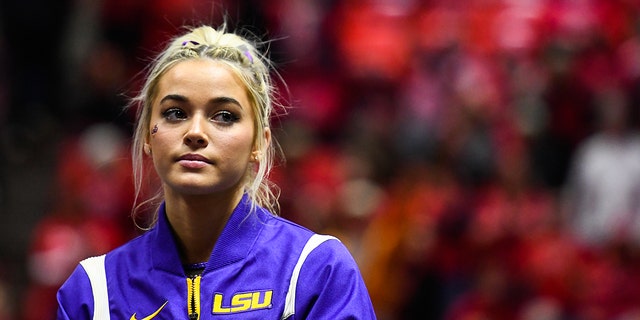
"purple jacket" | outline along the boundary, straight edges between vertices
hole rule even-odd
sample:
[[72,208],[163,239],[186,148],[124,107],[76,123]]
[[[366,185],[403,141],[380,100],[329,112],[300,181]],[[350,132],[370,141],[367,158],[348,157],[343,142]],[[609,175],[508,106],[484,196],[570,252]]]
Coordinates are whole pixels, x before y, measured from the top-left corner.
[[80,264],[58,292],[58,319],[303,319],[376,319],[371,302],[357,265],[344,245],[332,237],[318,235],[298,225],[270,214],[261,207],[249,214],[250,202],[246,195],[234,211],[219,238],[202,274],[190,277],[186,276],[173,235],[166,217],[164,206],[160,207],[158,223],[152,230],[105,255],[87,259]]

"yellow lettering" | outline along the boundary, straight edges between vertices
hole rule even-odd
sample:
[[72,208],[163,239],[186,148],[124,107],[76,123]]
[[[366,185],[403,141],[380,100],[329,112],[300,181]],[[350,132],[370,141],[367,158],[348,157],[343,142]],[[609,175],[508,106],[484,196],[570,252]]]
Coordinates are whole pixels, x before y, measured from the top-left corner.
[[264,291],[240,293],[235,294],[231,299],[231,305],[228,307],[223,306],[223,294],[219,293],[214,294],[213,307],[213,314],[224,314],[269,308],[273,307],[271,306],[273,291],[268,289],[268,291]]
[[241,294],[237,294],[232,297],[232,305],[231,312],[236,312],[249,310],[251,308],[252,298],[252,293],[239,293]]
[[258,302],[260,301],[261,292],[257,292],[253,293],[252,301],[251,306],[252,309],[257,309],[268,308],[271,306],[272,292],[271,290],[264,292],[264,298],[262,303]]
[[223,294],[216,293],[215,295],[214,293],[213,313],[229,313],[231,312],[231,308],[228,308],[222,307]]

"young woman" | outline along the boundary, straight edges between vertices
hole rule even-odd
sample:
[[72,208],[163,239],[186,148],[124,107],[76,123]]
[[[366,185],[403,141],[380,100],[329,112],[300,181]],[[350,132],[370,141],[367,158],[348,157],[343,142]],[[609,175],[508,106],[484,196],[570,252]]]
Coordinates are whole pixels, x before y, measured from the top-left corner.
[[269,125],[274,89],[270,79],[268,61],[248,40],[233,33],[204,26],[193,29],[172,41],[153,63],[141,93],[133,102],[140,108],[133,146],[136,183],[139,191],[142,183],[144,157],[150,157],[162,184],[162,202],[158,209],[155,225],[146,233],[112,252],[82,261],[58,293],[59,319],[375,319],[369,296],[356,264],[346,248],[336,238],[319,235],[272,214],[277,203],[265,178],[272,164],[274,145]]

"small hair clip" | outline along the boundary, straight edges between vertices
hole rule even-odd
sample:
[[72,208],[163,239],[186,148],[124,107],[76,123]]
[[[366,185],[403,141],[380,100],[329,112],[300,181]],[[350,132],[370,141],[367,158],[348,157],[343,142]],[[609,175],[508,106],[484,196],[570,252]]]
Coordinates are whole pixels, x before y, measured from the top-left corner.
[[190,43],[197,46],[197,45],[201,44],[198,42],[189,40],[187,41],[182,42],[182,46],[184,46],[188,44],[189,43]]
[[246,45],[242,45],[238,47],[242,52],[248,59],[252,64],[254,61],[252,56],[249,50]]

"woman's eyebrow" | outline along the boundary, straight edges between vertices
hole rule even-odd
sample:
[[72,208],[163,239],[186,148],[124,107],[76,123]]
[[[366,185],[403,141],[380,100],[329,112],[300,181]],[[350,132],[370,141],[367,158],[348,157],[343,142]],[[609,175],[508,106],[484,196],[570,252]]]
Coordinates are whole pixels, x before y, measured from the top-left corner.
[[[241,108],[242,108],[242,106],[239,101],[231,97],[228,97],[224,96],[222,97],[217,97],[209,100],[209,103],[215,105],[223,104],[227,104],[229,103],[234,104]],[[185,96],[178,94],[168,94],[160,100],[160,103],[164,103],[166,101],[170,100],[180,102],[189,102],[189,99]]]
[[182,95],[176,94],[168,94],[160,100],[160,103],[164,103],[165,101],[170,100],[181,102],[187,102],[189,101],[188,98]]
[[241,108],[242,108],[242,106],[239,101],[231,97],[230,97],[222,96],[224,97],[219,97],[211,99],[210,102],[212,104],[227,104],[229,103],[234,104]]

